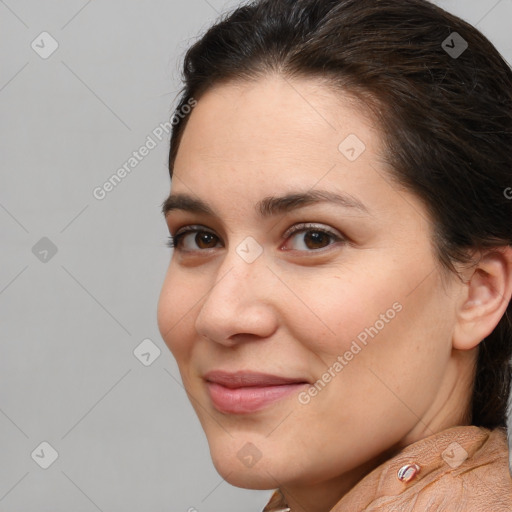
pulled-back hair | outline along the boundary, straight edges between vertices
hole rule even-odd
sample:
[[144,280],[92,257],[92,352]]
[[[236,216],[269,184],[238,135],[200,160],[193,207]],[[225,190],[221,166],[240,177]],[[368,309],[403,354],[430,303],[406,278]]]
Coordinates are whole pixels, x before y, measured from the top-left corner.
[[[495,47],[474,27],[425,0],[259,0],[243,5],[227,14],[213,26],[187,51],[184,61],[184,86],[175,112],[180,113],[191,100],[198,100],[209,88],[228,82],[253,81],[275,73],[286,78],[315,78],[343,93],[358,99],[372,114],[382,129],[386,160],[394,181],[414,193],[424,203],[431,218],[434,232],[432,243],[437,261],[444,273],[457,272],[454,263],[470,264],[472,252],[512,244],[512,72]],[[465,418],[472,424],[489,428],[506,425],[507,405],[511,382],[512,328],[511,302],[494,331],[479,344],[471,406]],[[180,114],[174,118],[169,159],[169,170],[172,178],[174,162],[188,118]]]

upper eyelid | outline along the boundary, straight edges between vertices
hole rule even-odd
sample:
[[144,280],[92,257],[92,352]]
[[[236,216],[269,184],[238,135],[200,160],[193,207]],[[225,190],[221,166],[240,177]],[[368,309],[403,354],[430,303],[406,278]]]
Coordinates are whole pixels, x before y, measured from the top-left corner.
[[211,228],[207,228],[206,226],[195,224],[191,224],[193,225],[187,225],[177,229],[175,235],[174,233],[174,237],[175,237],[183,233],[187,233],[193,231],[202,231],[211,232],[211,233],[216,235],[217,236],[215,232]]
[[[343,236],[343,235],[336,233],[334,228],[328,227],[321,223],[313,222],[302,222],[294,224],[290,227],[284,232],[282,236],[283,238],[298,231],[305,230],[312,230],[316,229],[330,233],[336,236]],[[205,226],[198,224],[194,224],[190,225],[187,225],[177,229],[175,234],[173,235],[174,237],[190,232],[199,231],[203,231],[211,233],[217,236],[214,230]]]
[[337,230],[333,229],[335,228],[328,227],[321,223],[311,222],[302,222],[294,225],[289,228],[283,233],[282,238],[286,238],[286,236],[302,231],[314,231],[316,228],[318,231],[322,231],[332,235],[332,236],[342,238],[346,238],[340,233],[336,233]]

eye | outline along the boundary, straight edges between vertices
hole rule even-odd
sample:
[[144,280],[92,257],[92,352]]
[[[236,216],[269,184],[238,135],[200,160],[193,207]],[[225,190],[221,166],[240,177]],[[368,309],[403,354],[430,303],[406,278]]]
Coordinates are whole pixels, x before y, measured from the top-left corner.
[[[292,237],[292,248],[285,248],[285,250],[294,250],[310,252],[321,249],[334,244],[331,242],[346,242],[345,238],[339,234],[315,224],[302,223],[294,226],[287,231],[281,238],[285,241]],[[201,251],[215,248],[219,240],[218,236],[201,226],[186,226],[180,230],[173,236],[169,236],[169,240],[166,245],[171,248],[185,252]],[[294,242],[293,237],[299,234],[303,234],[302,238],[297,236]]]
[[198,250],[196,249],[208,249],[215,248],[216,243],[214,242],[219,239],[213,232],[206,230],[201,226],[187,226],[180,230],[173,236],[169,236],[168,247],[186,252]]
[[[292,248],[287,250],[296,250],[310,252],[328,247],[330,245],[334,245],[330,242],[346,242],[345,238],[338,234],[330,230],[314,224],[305,223],[294,226],[283,235],[283,239],[292,238]],[[293,241],[293,237],[301,233],[301,237],[297,237]]]

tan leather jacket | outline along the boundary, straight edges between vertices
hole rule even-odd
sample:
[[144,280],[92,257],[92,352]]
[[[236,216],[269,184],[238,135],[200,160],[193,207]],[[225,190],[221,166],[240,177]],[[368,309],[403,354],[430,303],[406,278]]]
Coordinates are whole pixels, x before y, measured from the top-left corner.
[[[491,430],[474,426],[461,426],[451,428],[420,440],[406,447],[395,456],[376,468],[343,496],[330,512],[512,512],[512,478],[509,468],[507,434],[505,427]],[[283,512],[289,510],[280,491],[276,490],[263,512]]]

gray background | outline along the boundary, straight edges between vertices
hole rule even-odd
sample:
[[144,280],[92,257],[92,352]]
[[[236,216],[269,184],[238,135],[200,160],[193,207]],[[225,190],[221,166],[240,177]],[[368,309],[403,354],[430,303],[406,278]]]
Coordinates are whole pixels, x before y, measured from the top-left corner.
[[[186,47],[225,9],[238,3],[218,0],[67,0],[0,0],[0,140],[1,170],[0,207],[1,258],[0,273],[0,512],[119,511],[184,512],[261,511],[271,492],[251,491],[231,487],[217,474],[211,462],[205,436],[181,386],[177,367],[159,334],[156,319],[157,300],[171,253],[164,245],[168,234],[159,206],[170,190],[166,163],[169,137],[160,142],[102,201],[91,193],[122,166],[162,122],[168,120],[180,89],[179,70]],[[512,42],[508,20],[512,19],[512,0],[445,0],[436,3],[477,25],[512,63]],[[40,51],[48,51],[50,43],[37,37],[47,30],[60,46],[45,60],[31,48],[32,41],[39,41]],[[133,353],[146,338],[162,351],[157,359],[152,347],[146,367]],[[59,455],[48,469],[39,467],[52,456],[43,443],[47,441]]]

